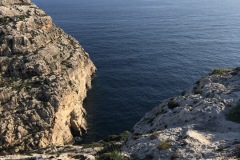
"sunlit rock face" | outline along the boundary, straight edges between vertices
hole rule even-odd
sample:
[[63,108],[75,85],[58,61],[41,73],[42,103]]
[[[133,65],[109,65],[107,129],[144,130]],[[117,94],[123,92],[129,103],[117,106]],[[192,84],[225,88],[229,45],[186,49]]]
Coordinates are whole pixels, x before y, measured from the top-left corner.
[[87,90],[91,88],[91,78],[96,69],[89,56],[75,39],[68,35],[61,29],[55,26],[52,21],[51,17],[28,0],[0,0],[0,153],[13,153],[42,148],[51,145],[61,145],[73,143],[75,134],[81,136],[86,130],[86,120],[84,119],[85,111],[81,104],[86,96]]
[[181,159],[213,159],[217,160],[232,159],[238,159],[240,156],[240,101],[240,68],[234,69],[221,69],[215,70],[208,76],[202,78],[191,87],[179,96],[164,100],[160,105],[149,112],[134,126],[132,133],[128,138],[125,145],[122,149],[130,155],[134,159],[152,159],[156,160]]

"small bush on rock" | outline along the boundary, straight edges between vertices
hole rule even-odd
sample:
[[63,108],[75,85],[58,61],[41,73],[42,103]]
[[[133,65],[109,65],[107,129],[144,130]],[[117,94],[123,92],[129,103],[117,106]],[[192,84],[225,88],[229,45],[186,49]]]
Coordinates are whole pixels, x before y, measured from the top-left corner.
[[18,16],[8,17],[8,16],[1,18],[0,19],[0,23],[1,25],[5,25],[12,22],[17,21],[15,22],[19,21],[23,21],[25,18],[29,18],[29,16],[27,15],[20,15]]
[[124,141],[129,134],[131,132],[127,131],[122,132],[121,134],[117,135],[110,135],[105,139],[104,140],[105,142],[118,141]]
[[120,153],[122,152],[117,151],[113,151],[111,152],[105,153],[95,158],[98,160],[124,160],[124,156]]
[[173,109],[179,106],[178,102],[174,99],[171,99],[168,103],[168,107],[169,109]]
[[175,153],[176,154],[173,154],[170,158],[170,160],[175,160],[181,157],[179,155]]
[[100,144],[101,147],[104,147],[99,151],[97,152],[96,157],[97,160],[124,160],[125,158],[123,154],[122,156],[121,150],[120,150],[124,142],[124,141],[129,134],[130,133],[129,131],[125,131],[118,135],[111,135],[109,136],[105,139],[102,141],[94,143],[98,145]]
[[170,142],[166,141],[162,142],[161,142],[157,148],[160,150],[166,150],[170,149],[172,145],[171,144]]
[[236,158],[240,158],[240,146],[237,146],[235,150],[234,155]]
[[104,147],[106,144],[106,142],[102,141],[98,141],[100,142],[93,142],[89,144],[80,144],[85,148],[91,148],[100,147]]
[[121,154],[120,149],[122,146],[122,144],[112,143],[107,144],[102,150],[100,150],[97,154],[96,159],[99,160],[123,160],[124,158],[125,157]]
[[210,75],[215,75],[213,74],[222,75],[222,74],[232,71],[229,69],[225,69],[217,68],[219,69],[214,69]]
[[235,107],[231,109],[227,115],[227,119],[234,122],[240,123],[240,102],[238,102],[238,103]]

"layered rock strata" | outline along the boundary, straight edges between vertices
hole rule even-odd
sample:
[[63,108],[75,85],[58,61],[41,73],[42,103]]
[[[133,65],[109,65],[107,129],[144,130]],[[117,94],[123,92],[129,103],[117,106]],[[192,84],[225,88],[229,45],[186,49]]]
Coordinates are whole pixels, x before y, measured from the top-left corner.
[[86,120],[84,119],[85,111],[82,105],[84,99],[87,91],[91,86],[91,78],[96,69],[89,56],[75,39],[65,33],[53,23],[51,17],[28,0],[0,0],[0,153],[13,153],[42,148],[51,145],[61,145],[73,143],[75,135],[82,135],[86,130]]
[[212,159],[217,160],[236,159],[240,158],[240,73],[240,68],[230,69],[225,70],[221,69],[216,70],[211,74],[201,79],[194,85],[184,92],[179,96],[165,100],[158,106],[144,116],[134,127],[132,133],[128,138],[127,143],[122,149],[130,155],[132,159],[157,160],[182,159],[189,159],[193,160],[202,159]]

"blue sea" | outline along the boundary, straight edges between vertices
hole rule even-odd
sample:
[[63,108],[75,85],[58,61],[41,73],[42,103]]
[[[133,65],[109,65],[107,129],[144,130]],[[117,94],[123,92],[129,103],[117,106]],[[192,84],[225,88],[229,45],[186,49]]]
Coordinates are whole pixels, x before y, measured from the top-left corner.
[[117,134],[125,130],[131,130],[134,124],[142,118],[146,112],[159,105],[160,101],[167,98],[178,95],[198,79],[207,74],[215,68],[221,68],[236,67],[240,65],[240,0],[68,0],[53,0],[49,1],[39,0],[32,0],[36,4],[52,17],[54,22],[66,32],[76,38],[90,55],[98,70],[95,78],[92,83],[93,87],[88,93],[88,97],[83,104],[88,113],[87,118],[89,125],[88,133],[85,137],[85,143],[103,138],[110,134]]

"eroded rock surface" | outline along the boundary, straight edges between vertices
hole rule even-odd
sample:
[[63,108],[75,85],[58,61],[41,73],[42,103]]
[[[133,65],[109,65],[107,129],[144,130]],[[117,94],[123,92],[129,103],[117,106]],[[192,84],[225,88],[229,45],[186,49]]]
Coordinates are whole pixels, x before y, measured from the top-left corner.
[[86,130],[85,111],[81,105],[86,95],[87,90],[91,87],[91,78],[96,69],[89,56],[74,38],[64,33],[64,31],[54,25],[51,18],[29,0],[0,0],[0,153],[13,153],[42,148],[51,145],[60,145],[69,144],[74,141],[74,135],[81,135]]
[[29,153],[24,155],[22,154],[9,155],[1,156],[0,157],[1,160],[57,160],[94,160],[96,159],[94,155],[101,150],[101,147],[89,148],[85,148],[81,146],[66,145],[64,146],[53,146],[46,148],[43,149],[33,153]]
[[144,116],[134,127],[132,133],[128,138],[126,145],[122,148],[134,159],[160,160],[179,159],[213,159],[217,160],[236,159],[240,158],[240,105],[239,101],[240,97],[240,68],[224,70],[217,70],[212,73],[214,73],[197,81],[195,85],[183,92],[181,96],[176,97],[165,100],[158,106]]

